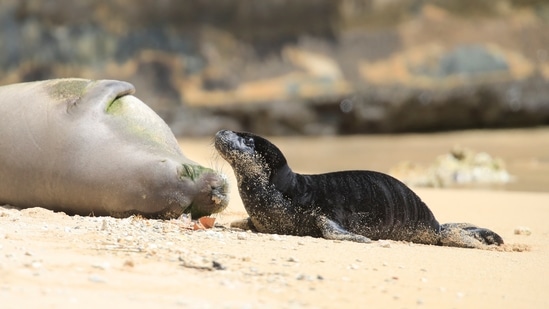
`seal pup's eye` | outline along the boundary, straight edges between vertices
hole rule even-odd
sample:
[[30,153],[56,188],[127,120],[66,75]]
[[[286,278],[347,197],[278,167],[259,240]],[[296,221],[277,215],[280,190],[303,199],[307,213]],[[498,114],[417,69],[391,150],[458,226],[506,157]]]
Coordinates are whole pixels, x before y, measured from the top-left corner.
[[255,143],[254,144],[254,139],[251,137],[248,137],[244,138],[244,144],[249,147],[252,148],[254,147]]

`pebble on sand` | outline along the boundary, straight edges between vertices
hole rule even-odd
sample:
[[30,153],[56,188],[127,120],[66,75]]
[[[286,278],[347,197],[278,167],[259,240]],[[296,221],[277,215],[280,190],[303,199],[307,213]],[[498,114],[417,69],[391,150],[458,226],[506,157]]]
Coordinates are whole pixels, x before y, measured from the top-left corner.
[[514,229],[514,234],[517,235],[525,235],[527,236],[532,234],[530,233],[532,233],[530,228],[523,226],[519,226]]

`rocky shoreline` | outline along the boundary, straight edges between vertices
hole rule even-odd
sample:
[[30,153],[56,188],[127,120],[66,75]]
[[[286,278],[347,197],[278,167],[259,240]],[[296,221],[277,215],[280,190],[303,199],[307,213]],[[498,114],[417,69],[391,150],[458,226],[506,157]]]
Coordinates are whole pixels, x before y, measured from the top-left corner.
[[136,4],[123,0],[101,3],[86,0],[68,4],[61,1],[9,0],[0,4],[0,55],[0,84],[64,77],[109,78],[129,81],[136,86],[138,96],[162,116],[179,136],[209,136],[220,128],[247,130],[270,135],[299,135],[422,132],[463,129],[537,126],[549,123],[549,31],[549,5],[539,2],[499,0],[488,6],[468,1],[423,1],[414,5],[407,1],[288,1],[270,0],[251,5],[243,1],[220,2],[204,0],[181,5],[175,0]]

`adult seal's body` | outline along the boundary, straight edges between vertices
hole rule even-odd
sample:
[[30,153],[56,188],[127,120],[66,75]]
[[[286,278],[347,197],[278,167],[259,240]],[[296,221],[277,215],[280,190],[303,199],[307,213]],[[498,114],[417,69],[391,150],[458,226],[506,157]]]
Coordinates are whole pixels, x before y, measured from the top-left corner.
[[483,248],[489,245],[503,245],[502,237],[490,230],[463,223],[450,223],[440,225],[432,213],[416,194],[401,182],[388,175],[371,171],[346,171],[315,175],[303,175],[292,172],[281,151],[266,139],[250,133],[240,133],[224,130],[217,133],[215,139],[215,147],[222,157],[233,167],[238,183],[239,192],[250,218],[246,221],[249,227],[260,232],[295,235],[303,235],[361,242],[370,242],[370,239],[387,239],[411,241],[419,243],[474,248]]
[[174,218],[186,212],[196,217],[222,211],[228,203],[226,181],[225,177],[188,159],[183,155],[175,137],[164,121],[145,104],[132,95],[134,88],[130,83],[108,80],[60,79],[10,85],[0,88],[0,203],[20,207],[42,207],[71,214],[90,215],[107,215],[122,217],[137,214],[147,217]]

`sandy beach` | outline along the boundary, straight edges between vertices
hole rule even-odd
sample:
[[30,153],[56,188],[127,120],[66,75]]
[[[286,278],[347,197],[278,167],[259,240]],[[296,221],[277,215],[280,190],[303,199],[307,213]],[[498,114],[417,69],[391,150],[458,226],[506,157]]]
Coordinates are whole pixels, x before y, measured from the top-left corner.
[[291,137],[271,139],[286,155],[290,165],[296,172],[315,173],[349,169],[367,169],[385,172],[403,159],[426,164],[455,145],[468,147],[503,158],[516,181],[508,185],[487,188],[443,189],[413,188],[431,209],[440,222],[469,222],[498,231],[507,244],[500,250],[478,250],[421,245],[403,242],[385,241],[363,244],[294,236],[259,234],[228,228],[231,221],[247,217],[237,191],[231,168],[216,155],[210,139],[181,139],[180,143],[187,156],[205,165],[214,167],[226,173],[232,181],[231,203],[226,211],[215,216],[217,226],[212,229],[193,231],[181,220],[160,221],[135,218],[123,219],[71,216],[39,208],[21,210],[6,206],[0,207],[0,296],[2,308],[115,308],[368,308],[549,308],[549,282],[549,191],[549,128],[538,129],[454,132],[450,133],[306,138]]

